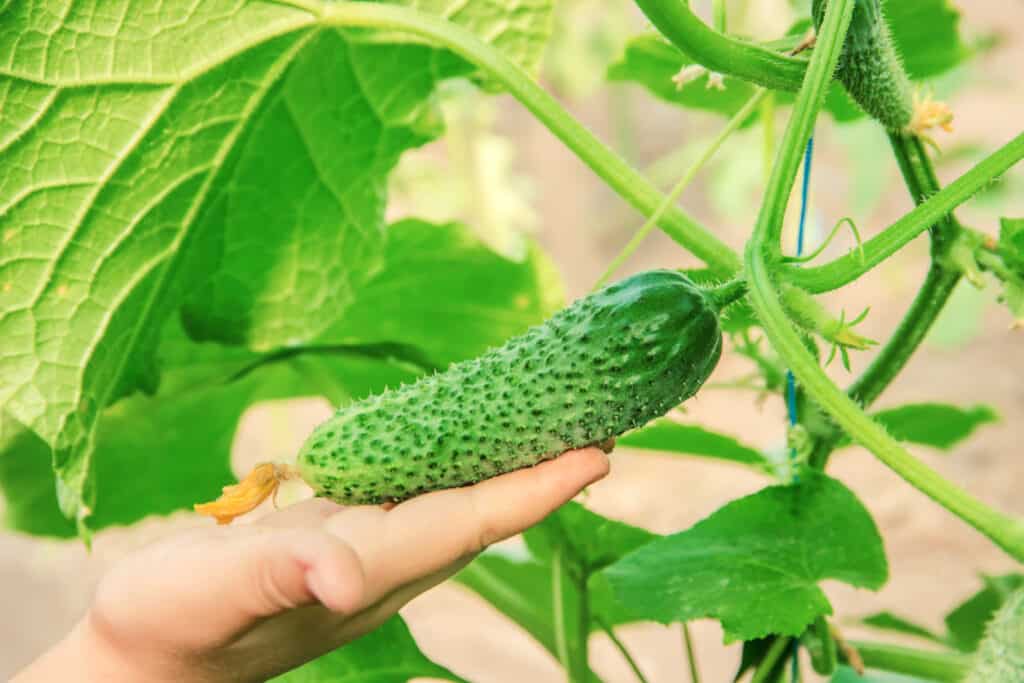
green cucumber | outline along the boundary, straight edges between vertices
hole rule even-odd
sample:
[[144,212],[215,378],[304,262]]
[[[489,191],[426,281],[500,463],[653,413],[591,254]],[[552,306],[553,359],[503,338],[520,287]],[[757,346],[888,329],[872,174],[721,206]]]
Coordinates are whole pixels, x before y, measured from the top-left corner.
[[715,299],[679,272],[657,269],[622,280],[575,302],[546,321],[476,359],[454,364],[446,371],[343,407],[313,431],[298,455],[297,472],[320,495],[345,504],[369,504],[403,500],[424,492],[465,485],[553,458],[567,450],[600,443],[658,417],[698,391],[718,362],[723,344]]
[[1004,604],[993,616],[986,628],[986,634],[975,654],[975,663],[963,683],[1024,683],[1024,590],[1019,590],[1009,596]]
[[[887,129],[900,131],[910,127],[914,113],[914,104],[911,84],[894,47],[879,0],[856,0],[853,15],[838,65],[836,74],[851,96],[865,112],[883,124]],[[816,28],[820,28],[828,0],[813,0],[812,13]]]

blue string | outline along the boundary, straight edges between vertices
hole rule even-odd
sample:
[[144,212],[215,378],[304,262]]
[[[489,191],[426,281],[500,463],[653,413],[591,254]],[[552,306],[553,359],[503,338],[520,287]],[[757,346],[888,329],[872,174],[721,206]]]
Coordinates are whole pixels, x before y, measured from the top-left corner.
[[[799,218],[796,255],[801,256],[803,252],[806,220],[808,206],[809,188],[813,150],[813,135],[808,141],[804,156],[800,211]],[[787,406],[790,425],[795,426],[797,422],[797,408],[795,378],[792,371],[787,371],[786,384]],[[791,469],[794,473],[793,482],[797,481],[795,462],[796,458],[795,448],[789,452]]]

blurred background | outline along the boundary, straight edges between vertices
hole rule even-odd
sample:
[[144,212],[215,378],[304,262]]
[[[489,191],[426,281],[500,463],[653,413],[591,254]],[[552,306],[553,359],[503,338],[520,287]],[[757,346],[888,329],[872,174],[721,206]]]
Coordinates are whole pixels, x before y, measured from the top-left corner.
[[[539,240],[559,267],[569,300],[585,293],[643,220],[508,96],[485,97],[466,83],[452,83],[441,95],[450,133],[444,140],[406,155],[393,179],[392,214],[463,220],[499,251],[515,258],[528,238]],[[1008,310],[996,303],[996,287],[981,292],[964,284],[922,349],[878,404],[882,407],[929,400],[994,406],[1002,418],[950,453],[915,451],[924,461],[995,507],[1024,516],[1022,429],[1024,408],[1024,331],[1010,332]],[[673,107],[637,85],[604,81],[605,68],[619,56],[627,39],[646,28],[636,9],[622,0],[557,0],[557,19],[542,78],[574,115],[667,190],[723,124],[721,116]],[[945,612],[981,587],[979,575],[1009,572],[1014,563],[989,542],[911,488],[864,451],[849,448],[836,456],[830,471],[858,493],[883,531],[891,579],[878,594],[827,583],[838,623],[857,635],[855,618],[887,608],[939,629]],[[0,678],[6,678],[62,636],[84,612],[96,581],[120,556],[172,530],[201,523],[184,513],[98,534],[91,555],[77,542],[54,542],[0,532],[0,601],[9,617],[0,621]],[[945,183],[1020,131],[1024,115],[1024,37],[1010,28],[1024,26],[1024,3],[1001,0],[962,2],[962,35],[980,51],[973,59],[928,84],[955,111],[955,132],[935,135],[942,150],[935,163]],[[663,534],[684,529],[730,500],[762,488],[766,479],[748,470],[713,461],[621,451],[614,453],[612,475],[589,491],[585,504],[601,513]],[[475,595],[449,583],[412,602],[403,612],[424,652],[473,681],[560,681],[560,668],[544,650]],[[817,245],[840,217],[851,216],[867,238],[911,207],[881,128],[867,120],[838,126],[825,116],[817,126],[808,243]],[[756,125],[736,133],[681,198],[681,205],[732,245],[740,247],[751,230],[763,187],[762,130]],[[922,238],[855,284],[829,296],[833,308],[855,312],[872,307],[862,331],[883,340],[900,319],[927,266],[927,241]],[[759,403],[751,391],[708,388],[686,406],[690,419],[769,450],[784,446],[784,406],[776,396]],[[246,415],[235,442],[236,471],[243,472],[254,462],[293,452],[311,427],[326,416],[330,407],[316,400],[260,405]],[[685,680],[685,657],[678,626],[634,625],[617,629],[651,682]],[[999,216],[1024,216],[1024,169],[1017,168],[957,212],[965,224],[995,234]],[[730,31],[765,38],[781,36],[807,7],[782,0],[736,0],[728,3]],[[739,646],[725,646],[716,622],[694,623],[698,661],[706,681],[731,681]],[[618,275],[653,267],[697,264],[667,238],[655,232]],[[592,637],[592,665],[607,681],[631,681],[635,678],[603,635]],[[749,372],[748,361],[727,352],[711,382],[723,383]],[[835,363],[831,370],[842,385],[851,377]],[[867,354],[854,355],[854,372],[868,364]],[[850,248],[845,233],[829,253]],[[781,106],[777,112],[779,133],[789,111]],[[707,1],[692,4],[707,17]]]

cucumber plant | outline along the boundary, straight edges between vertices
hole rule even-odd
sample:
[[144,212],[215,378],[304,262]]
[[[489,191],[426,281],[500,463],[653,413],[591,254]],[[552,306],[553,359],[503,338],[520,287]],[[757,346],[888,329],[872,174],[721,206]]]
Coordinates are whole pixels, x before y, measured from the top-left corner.
[[[552,2],[381,3],[314,0],[74,3],[69,0],[11,0],[0,9],[0,426],[0,478],[8,526],[44,536],[81,537],[225,495],[196,509],[226,522],[272,493],[281,479],[300,476],[320,495],[351,503],[397,501],[437,488],[463,485],[591,444],[701,455],[741,463],[775,481],[678,533],[662,537],[571,503],[525,535],[526,556],[487,551],[455,578],[525,628],[577,681],[598,680],[587,651],[592,632],[606,633],[641,682],[644,669],[615,633],[619,625],[640,621],[681,624],[693,680],[699,677],[686,622],[711,617],[743,648],[736,679],[782,682],[806,665],[835,682],[860,681],[864,669],[945,682],[1020,678],[1020,574],[986,578],[986,588],[950,612],[944,635],[887,612],[864,619],[865,626],[931,641],[928,648],[847,638],[820,583],[828,578],[875,591],[889,578],[882,539],[866,508],[828,469],[834,451],[856,444],[1017,562],[1024,562],[1024,520],[987,505],[913,456],[908,444],[950,449],[996,415],[992,408],[923,403],[877,412],[870,407],[903,370],[963,280],[980,287],[995,280],[1015,326],[1024,320],[1024,221],[1009,215],[996,226],[964,226],[952,212],[1024,159],[1023,132],[942,188],[935,173],[935,150],[953,115],[922,83],[971,56],[947,0],[813,0],[787,34],[762,43],[731,34],[729,3],[714,0],[711,26],[683,0],[635,0],[655,30],[630,40],[608,78],[642,84],[663,100],[730,116],[724,129],[667,195],[565,110],[537,81],[552,13]],[[389,176],[403,154],[445,134],[436,102],[453,79],[512,96],[646,221],[590,295],[565,307],[556,270],[538,245],[525,239],[516,259],[494,253],[466,225],[386,218]],[[866,116],[882,127],[914,208],[885,228],[831,261],[782,254],[784,218],[805,151],[822,110],[839,122]],[[767,132],[765,189],[747,243],[738,251],[676,205],[680,193],[731,135],[757,124]],[[701,389],[723,353],[750,359],[757,370],[746,384],[789,403],[788,459],[664,415]],[[880,345],[857,331],[862,315],[834,312],[817,297],[858,280],[927,232],[931,264],[903,319]],[[260,466],[239,484],[231,484],[230,445],[242,413],[262,400],[323,396],[340,406],[296,454]],[[463,680],[425,658],[398,617],[377,633],[281,679],[330,680],[357,667],[372,679],[375,646],[409,663],[408,674]],[[705,267],[647,272],[604,286],[654,227]],[[823,369],[833,355],[849,358],[878,345],[862,373],[844,390]],[[788,107],[788,123],[776,146],[770,134],[779,108]]]

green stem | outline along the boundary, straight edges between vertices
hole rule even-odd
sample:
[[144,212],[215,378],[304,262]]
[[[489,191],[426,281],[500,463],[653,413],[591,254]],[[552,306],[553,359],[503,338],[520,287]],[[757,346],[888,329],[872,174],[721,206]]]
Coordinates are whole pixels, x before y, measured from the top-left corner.
[[564,606],[564,583],[563,579],[565,572],[564,554],[561,545],[555,545],[552,551],[552,607],[555,647],[558,659],[569,680],[571,681],[572,663],[569,656],[567,630]]
[[850,645],[857,650],[867,668],[920,677],[945,683],[959,683],[968,672],[971,664],[971,656],[960,653],[926,651],[895,645],[851,640]]
[[638,680],[642,683],[647,683],[647,680],[633,657],[622,641],[618,638],[613,629],[605,620],[599,617],[595,617],[595,620],[606,634],[631,668]]
[[764,47],[719,33],[702,22],[682,0],[637,0],[637,4],[654,26],[680,50],[710,70],[740,78],[770,89],[794,91],[799,87],[807,68],[807,62],[803,59],[787,56]]
[[938,223],[955,208],[972,197],[977,192],[1024,157],[1024,133],[1022,133],[947,186],[939,191],[863,245],[863,261],[858,253],[847,254],[821,266],[810,268],[787,266],[780,269],[780,275],[789,281],[813,293],[831,291],[854,281],[892,255],[924,231]]
[[788,649],[792,639],[785,637],[777,637],[763,658],[755,671],[750,683],[765,683],[768,679],[776,665],[784,655]]
[[591,623],[590,598],[587,583],[588,574],[582,570],[576,586],[579,602],[577,628],[577,640],[578,638],[576,669],[579,676],[579,680],[585,682],[590,680],[589,657],[589,639]]
[[715,31],[723,35],[727,34],[727,10],[725,0],[713,0],[712,4],[713,12],[713,24]]
[[[397,5],[363,2],[322,2],[317,7],[320,23],[327,26],[362,27],[397,30],[424,38],[443,46],[472,63],[500,83],[616,192],[645,216],[651,214],[664,199],[657,188],[571,116],[555,99],[497,49],[483,42],[470,32],[445,20]],[[674,240],[716,270],[725,273],[734,273],[740,269],[740,258],[733,250],[677,207],[670,207],[659,220],[659,227]]]
[[729,305],[746,296],[748,289],[748,284],[743,278],[738,278],[720,285],[704,290],[706,295],[712,302],[718,311],[722,311]]
[[682,631],[691,683],[700,683],[700,676],[691,634],[687,623],[682,621]]
[[[942,254],[961,227],[951,213],[947,215],[931,228],[932,242],[932,264],[924,281],[909,309],[891,337],[861,376],[848,389],[847,394],[862,407],[870,406],[902,370],[929,332],[961,278],[960,273],[943,266]],[[929,158],[919,139],[890,132],[890,141],[906,184],[915,202],[919,204],[938,191],[940,187]],[[811,466],[824,469],[830,455],[843,436],[841,430],[835,428],[817,440],[810,456]]]
[[598,280],[593,289],[601,288],[634,252],[659,222],[666,211],[677,202],[682,193],[700,170],[717,152],[725,141],[744,123],[757,107],[767,92],[763,89],[758,89],[739,111],[734,114],[725,126],[700,155],[687,169],[681,178],[633,237],[612,261]]
[[[749,299],[760,320],[767,337],[810,397],[843,429],[857,442],[864,446],[908,482],[973,526],[1017,559],[1024,562],[1024,523],[991,509],[917,460],[828,378],[802,342],[785,313],[771,277],[765,255],[776,255],[786,199],[795,177],[801,151],[807,140],[837,60],[853,7],[853,0],[833,0],[828,5],[803,87],[799,92],[753,236],[746,251],[746,272],[750,286]],[[927,221],[930,226],[952,207],[948,207]]]

